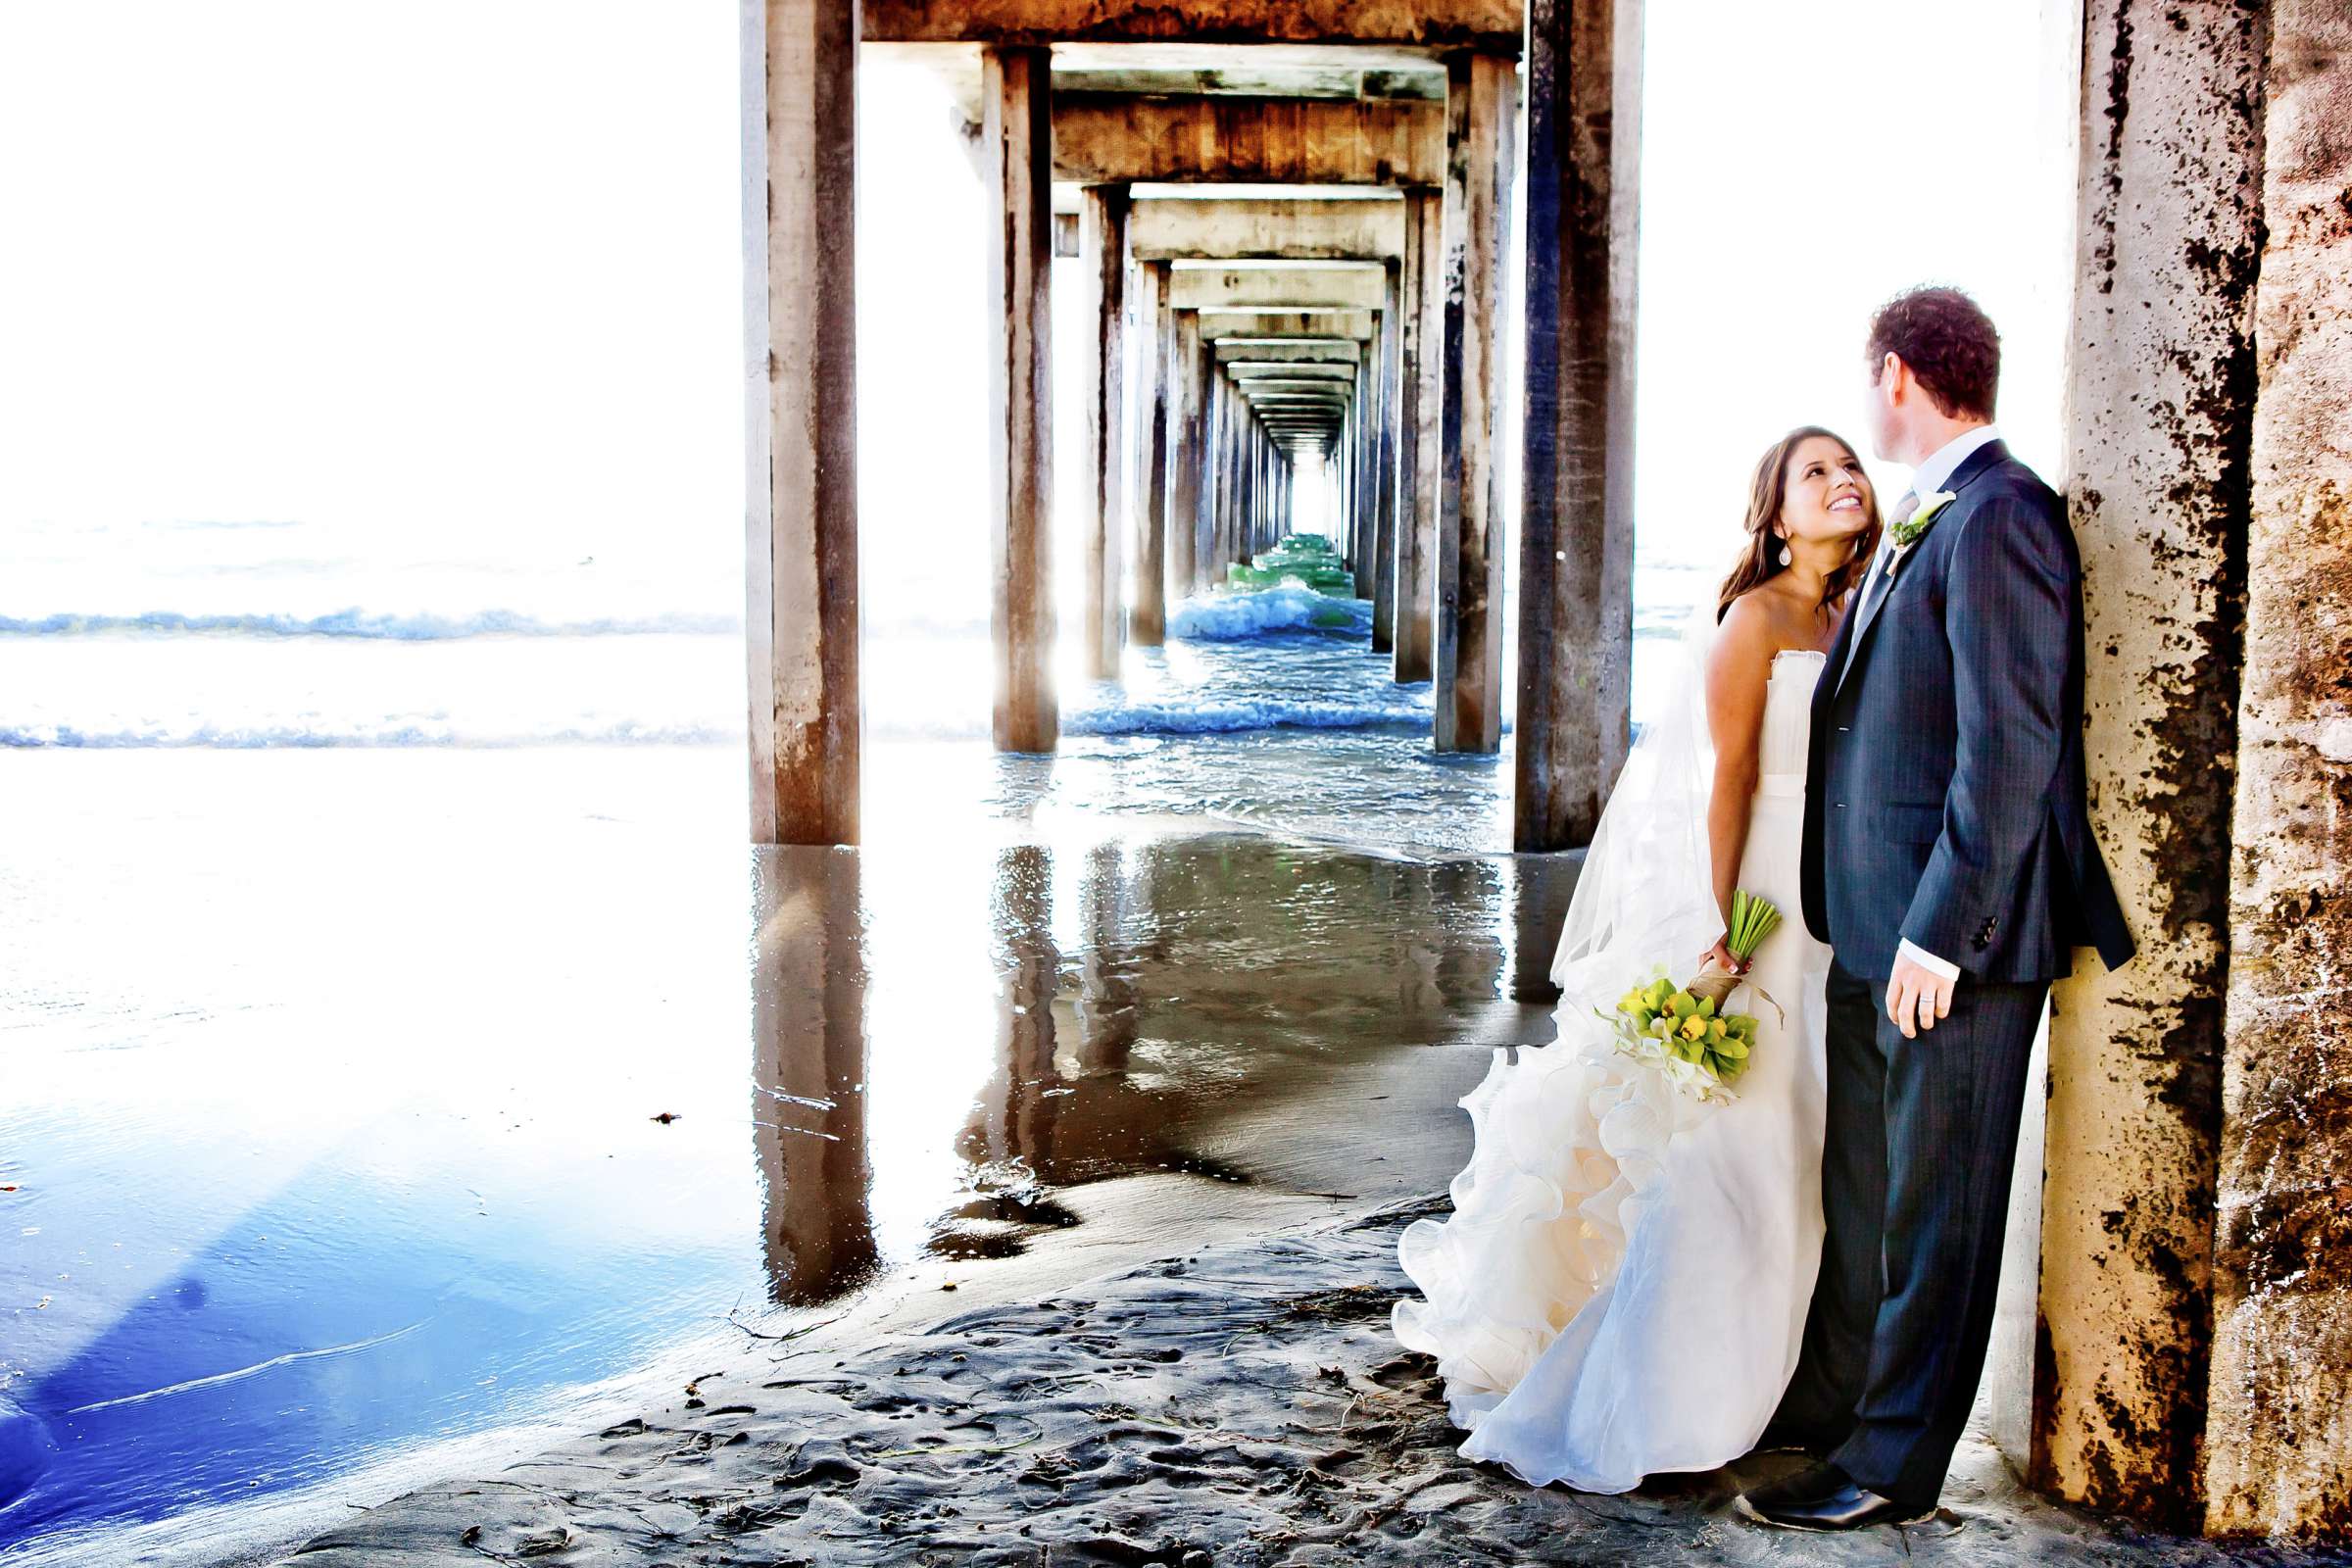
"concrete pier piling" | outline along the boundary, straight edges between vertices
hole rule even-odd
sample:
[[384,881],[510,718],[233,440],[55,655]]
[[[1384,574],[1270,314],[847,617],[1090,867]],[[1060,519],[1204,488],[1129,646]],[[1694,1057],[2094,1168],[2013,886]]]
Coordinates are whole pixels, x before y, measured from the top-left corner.
[[1400,260],[1390,260],[1385,267],[1383,311],[1376,345],[1377,407],[1375,414],[1376,507],[1373,544],[1374,571],[1371,598],[1374,604],[1371,640],[1374,654],[1394,654],[1398,509],[1398,368],[1401,327],[1399,314],[1402,297]]
[[1166,568],[1170,593],[1180,597],[1193,593],[1197,579],[1198,520],[1200,503],[1201,440],[1206,395],[1199,310],[1173,307],[1174,328],[1169,364],[1172,384],[1168,417]]
[[2256,370],[2229,913],[2230,964],[2225,1016],[2221,1133],[2217,1160],[2213,1360],[2206,1410],[2206,1526],[2210,1532],[2352,1540],[2352,1066],[2346,1001],[2352,966],[2352,18],[2336,0],[2279,0],[2271,7],[2263,74],[2262,248],[2255,299]]
[[1642,0],[1531,0],[1529,16],[1524,327],[1526,335],[1519,554],[1514,846],[1521,851],[1560,850],[1589,844],[1630,743],[1633,530],[1635,303]]
[[1001,338],[990,360],[991,573],[995,680],[993,734],[1001,751],[1053,752],[1058,738],[1058,713],[1052,665],[1055,614],[1052,576],[1051,136],[1050,52],[1028,45],[983,50],[983,146],[994,242],[986,247],[987,298]]
[[1164,642],[1168,582],[1166,556],[1171,500],[1169,482],[1177,325],[1169,301],[1169,267],[1166,261],[1146,261],[1140,265],[1143,296],[1140,307],[1149,386],[1141,405],[1143,429],[1139,457],[1140,501],[1130,635],[1138,646],[1158,647]]
[[1116,678],[1126,631],[1122,590],[1122,547],[1128,532],[1125,435],[1127,343],[1124,329],[1129,313],[1126,227],[1131,197],[1125,185],[1087,186],[1082,193],[1082,255],[1095,305],[1087,409],[1087,464],[1093,477],[1085,535],[1083,646],[1086,672],[1095,679]]
[[861,735],[858,656],[855,257],[857,24],[855,10],[808,1],[749,8],[744,12],[747,384],[747,628],[751,838],[760,844],[839,845],[858,840]]
[[1394,670],[1397,683],[1430,681],[1433,669],[1437,536],[1442,455],[1437,433],[1443,408],[1443,192],[1429,187],[1408,187],[1400,284],[1406,298],[1400,337],[1399,505]]
[[1436,682],[1435,744],[1440,751],[1494,753],[1499,749],[1504,535],[1501,475],[1494,451],[1500,412],[1505,275],[1516,90],[1514,63],[1507,57],[1465,52],[1448,58],[1448,161],[1446,193],[1444,379],[1433,675]]

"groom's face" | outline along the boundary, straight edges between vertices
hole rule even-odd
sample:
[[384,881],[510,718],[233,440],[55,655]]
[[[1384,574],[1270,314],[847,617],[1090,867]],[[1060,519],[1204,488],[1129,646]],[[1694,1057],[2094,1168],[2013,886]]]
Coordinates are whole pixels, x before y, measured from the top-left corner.
[[1867,436],[1874,456],[1882,461],[1898,462],[1898,421],[1894,394],[1901,371],[1900,361],[1890,354],[1877,362],[1866,365],[1864,398]]

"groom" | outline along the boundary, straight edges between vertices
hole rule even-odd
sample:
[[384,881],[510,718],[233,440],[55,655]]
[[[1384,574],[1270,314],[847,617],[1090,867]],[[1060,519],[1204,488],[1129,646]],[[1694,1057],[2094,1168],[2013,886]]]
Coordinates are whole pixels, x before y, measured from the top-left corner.
[[2133,950],[2087,822],[2082,747],[2083,645],[2079,555],[2061,499],[2008,453],[1992,426],[1999,344],[1992,322],[1960,291],[1923,287],[1893,299],[1872,322],[1868,344],[1870,433],[1878,457],[1911,466],[1915,475],[1827,661],[1812,706],[1802,863],[1805,922],[1836,953],[1828,983],[1828,1102],[1822,1196],[1828,1232],[1799,1364],[1767,1438],[1810,1448],[1821,1462],[1740,1498],[1749,1517],[1791,1528],[1841,1530],[1931,1515],[1976,1394],[1989,1333],[2029,1054],[2051,980],[2070,971],[2073,948],[2091,944],[2112,968]]

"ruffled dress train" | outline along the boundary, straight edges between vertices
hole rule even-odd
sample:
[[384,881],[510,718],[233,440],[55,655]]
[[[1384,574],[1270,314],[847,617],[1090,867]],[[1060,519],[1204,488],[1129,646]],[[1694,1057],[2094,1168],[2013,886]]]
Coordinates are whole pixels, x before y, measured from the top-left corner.
[[1731,1103],[1701,1104],[1616,1050],[1602,1011],[1662,962],[1695,970],[1699,951],[1649,954],[1646,966],[1604,975],[1561,1003],[1559,1039],[1546,1047],[1498,1049],[1484,1080],[1460,1102],[1472,1120],[1474,1153],[1450,1185],[1451,1216],[1414,1222],[1399,1239],[1400,1261],[1422,1298],[1397,1302],[1392,1321],[1398,1342],[1436,1357],[1464,1456],[1498,1463],[1530,1483],[1612,1494],[1636,1488],[1647,1474],[1712,1469],[1746,1452],[1764,1429],[1795,1365],[1819,1259],[1827,949],[1802,929],[1799,881],[1805,710],[1819,655],[1781,656],[1768,688],[1763,765],[1740,885],[1776,902],[1787,919],[1760,951],[1749,979],[1771,1002],[1738,991],[1731,1004],[1760,1017],[1757,1045]]

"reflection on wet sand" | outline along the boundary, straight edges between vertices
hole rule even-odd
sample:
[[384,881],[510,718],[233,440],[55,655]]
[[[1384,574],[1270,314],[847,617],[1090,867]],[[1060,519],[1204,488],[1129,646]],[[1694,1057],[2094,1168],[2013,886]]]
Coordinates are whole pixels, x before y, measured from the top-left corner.
[[764,1190],[763,1245],[770,1298],[777,1305],[804,1305],[833,1298],[873,1272],[877,1251],[868,1198],[871,1182],[866,1122],[866,961],[860,863],[856,852],[785,846],[758,857],[755,891],[754,1080],[753,1126]]
[[[765,1250],[774,1302],[807,1305],[849,1291],[886,1261],[871,1201],[875,1159],[897,1160],[908,1132],[892,1117],[882,1153],[869,1149],[868,1080],[905,1053],[927,1073],[955,1073],[959,1053],[987,1046],[985,1072],[957,1126],[940,1129],[956,1160],[911,1247],[936,1257],[1008,1256],[1041,1232],[1077,1223],[1055,1190],[1140,1171],[1174,1171],[1238,1183],[1265,1177],[1268,1117],[1319,1123],[1324,1142],[1351,1135],[1331,1122],[1338,1086],[1402,1048],[1454,1041],[1530,1022],[1502,994],[1520,985],[1509,950],[1544,900],[1508,859],[1417,861],[1217,833],[1002,845],[986,856],[914,864],[872,850],[760,852],[755,1138],[766,1191]],[[991,991],[984,1000],[960,987],[959,943],[985,953]],[[873,1005],[893,991],[925,1000],[920,1007]]]

